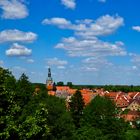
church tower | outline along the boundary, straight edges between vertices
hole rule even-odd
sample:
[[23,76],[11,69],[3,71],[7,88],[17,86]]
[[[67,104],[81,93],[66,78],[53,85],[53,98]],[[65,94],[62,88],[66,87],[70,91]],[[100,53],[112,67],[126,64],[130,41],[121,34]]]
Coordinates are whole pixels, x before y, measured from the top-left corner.
[[46,82],[46,86],[47,90],[53,90],[53,80],[51,76],[51,70],[52,69],[48,68],[48,76]]

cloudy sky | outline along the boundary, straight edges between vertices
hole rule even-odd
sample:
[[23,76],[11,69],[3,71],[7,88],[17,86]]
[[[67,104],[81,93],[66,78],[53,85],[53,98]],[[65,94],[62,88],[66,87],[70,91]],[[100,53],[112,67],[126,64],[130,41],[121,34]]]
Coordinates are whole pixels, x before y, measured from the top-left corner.
[[38,82],[45,83],[47,76],[47,68],[51,67],[54,81],[62,81],[66,82],[71,81],[75,84],[117,84],[140,85],[140,13],[140,0],[0,0],[0,66],[9,69],[18,78],[22,73],[26,73],[30,78],[31,82]]

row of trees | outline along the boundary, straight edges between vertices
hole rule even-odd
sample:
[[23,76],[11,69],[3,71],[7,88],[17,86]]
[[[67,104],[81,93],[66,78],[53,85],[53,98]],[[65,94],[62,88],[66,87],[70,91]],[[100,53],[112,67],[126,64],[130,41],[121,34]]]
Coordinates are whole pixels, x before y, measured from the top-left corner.
[[90,104],[85,107],[81,94],[78,90],[71,99],[71,101],[69,105],[69,109],[66,108],[65,100],[53,96],[49,96],[46,91],[42,87],[38,94],[34,94],[34,86],[29,82],[28,78],[24,73],[17,81],[14,77],[9,71],[2,68],[0,68],[0,139],[5,140],[5,139],[14,140],[12,139],[21,140],[82,140],[117,140],[132,140],[139,139],[140,135],[138,129],[133,129],[126,123],[123,120],[116,117],[117,109],[113,103],[108,99],[97,96],[96,98],[92,100]]
[[[130,85],[131,86],[125,85],[73,85],[73,83],[71,82],[67,82],[67,84],[65,84],[71,88],[80,89],[87,88],[91,89],[98,88],[103,88],[104,90],[117,92],[118,91],[127,92],[125,93],[132,92],[140,92],[140,86],[136,86]],[[64,86],[64,84],[61,80],[59,83],[58,81],[56,85],[59,86]]]
[[[56,85],[59,86],[64,86],[65,85],[63,81],[59,81],[59,83],[58,81]],[[66,85],[70,87],[74,86],[73,85],[72,82],[67,82],[67,84]]]
[[140,90],[140,86],[132,86],[134,85],[129,86],[119,85],[113,85],[115,86],[111,85],[110,85],[103,86],[104,89],[110,91],[114,91],[117,92],[118,91],[127,92],[125,93],[130,92],[139,92]]

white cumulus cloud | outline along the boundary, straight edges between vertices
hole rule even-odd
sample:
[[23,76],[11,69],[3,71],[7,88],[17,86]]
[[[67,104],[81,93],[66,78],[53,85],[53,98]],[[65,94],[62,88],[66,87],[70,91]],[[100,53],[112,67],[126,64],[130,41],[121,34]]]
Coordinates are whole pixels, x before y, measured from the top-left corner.
[[94,40],[92,37],[92,40],[86,39],[79,39],[72,37],[68,37],[70,38],[64,38],[63,37],[62,42],[59,43],[54,47],[57,48],[66,50],[70,57],[71,56],[80,57],[80,56],[84,57],[88,56],[86,57],[93,56],[122,56],[126,55],[126,51],[122,48],[122,44],[124,43],[121,44],[117,42],[113,44],[113,43],[106,42],[102,41],[95,37],[94,36]]
[[2,13],[1,17],[5,19],[20,19],[24,18],[28,16],[28,10],[26,6],[23,1],[19,0],[0,0],[0,8],[2,9]]
[[95,20],[93,19],[88,19],[76,20],[73,22],[64,18],[61,18],[57,17],[48,19],[48,18],[44,19],[43,24],[46,25],[52,25],[57,27],[61,29],[65,29],[72,30],[74,34],[70,37],[64,38],[62,38],[60,42],[55,45],[56,50],[57,49],[61,49],[65,50],[69,57],[83,57],[84,59],[79,67],[81,70],[88,71],[102,71],[102,69],[107,69],[114,66],[113,65],[109,60],[109,57],[118,56],[126,56],[127,52],[124,47],[124,43],[121,41],[110,42],[99,39],[99,37],[110,35],[117,31],[120,27],[124,25],[124,18],[117,15],[113,16],[107,14],[100,17]]
[[66,18],[55,17],[54,18],[48,19],[47,18],[42,21],[43,24],[45,25],[50,24],[51,25],[55,25],[59,27],[60,28],[65,28],[63,29],[68,28],[71,26],[71,22],[65,19]]
[[140,32],[140,26],[133,26],[132,29],[136,31]]
[[37,39],[37,34],[36,34],[32,32],[25,32],[15,29],[13,30],[4,30],[0,32],[0,43],[11,42],[32,42]]
[[6,55],[9,56],[27,56],[31,55],[32,51],[32,50],[27,48],[24,46],[17,43],[15,43],[7,50],[6,51]]
[[61,0],[61,3],[66,7],[70,9],[75,9],[76,5],[76,4],[75,0]]
[[44,19],[42,23],[45,25],[49,24],[50,25],[54,25],[58,27],[58,28],[67,29],[73,30],[77,36],[83,37],[90,38],[94,36],[102,36],[111,34],[117,30],[120,27],[124,24],[124,19],[122,17],[116,16],[105,15],[100,17],[97,20],[89,19],[80,20],[76,20],[75,23],[73,23],[70,21],[64,18],[57,17],[49,19]]
[[102,16],[98,18],[94,23],[94,21],[91,23],[87,25],[84,25],[87,27],[84,29],[80,30],[76,32],[76,34],[82,37],[85,37],[89,38],[93,36],[100,36],[109,35],[116,31],[116,30],[124,24],[124,21],[122,17],[116,16],[104,15],[106,16]]

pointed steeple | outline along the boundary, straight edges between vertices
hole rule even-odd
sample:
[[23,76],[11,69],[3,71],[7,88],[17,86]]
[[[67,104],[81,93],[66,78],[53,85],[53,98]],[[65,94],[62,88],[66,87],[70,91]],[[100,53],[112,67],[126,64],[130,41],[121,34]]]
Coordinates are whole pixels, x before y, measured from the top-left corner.
[[48,71],[48,76],[46,82],[46,86],[47,90],[53,90],[53,80],[51,76],[51,68],[49,66]]
[[49,66],[48,71],[48,77],[51,78],[51,70]]

